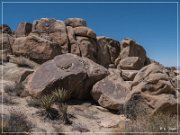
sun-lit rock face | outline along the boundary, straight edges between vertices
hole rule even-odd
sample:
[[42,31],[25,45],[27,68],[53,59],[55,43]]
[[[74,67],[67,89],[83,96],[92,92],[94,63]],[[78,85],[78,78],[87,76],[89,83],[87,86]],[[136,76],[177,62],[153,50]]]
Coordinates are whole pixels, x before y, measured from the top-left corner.
[[157,62],[150,59],[146,54],[146,50],[138,43],[131,39],[127,38],[121,41],[116,40],[112,38],[103,36],[97,36],[95,31],[88,27],[87,22],[81,18],[68,18],[63,21],[51,18],[41,18],[41,19],[33,21],[33,23],[24,22],[20,23],[14,33],[8,25],[0,26],[2,39],[0,39],[0,49],[2,68],[5,68],[4,73],[1,73],[4,78],[4,82],[16,87],[17,84],[22,83],[25,89],[23,92],[27,95],[38,98],[45,94],[50,94],[57,88],[64,88],[71,91],[71,98],[82,100],[88,98],[92,99],[97,102],[100,106],[110,110],[114,110],[122,112],[126,112],[128,116],[137,116],[143,109],[143,112],[151,115],[161,112],[165,112],[176,113],[177,107],[180,103],[177,103],[178,95],[178,88],[176,85],[179,80],[179,73],[174,69],[165,68],[165,67]]

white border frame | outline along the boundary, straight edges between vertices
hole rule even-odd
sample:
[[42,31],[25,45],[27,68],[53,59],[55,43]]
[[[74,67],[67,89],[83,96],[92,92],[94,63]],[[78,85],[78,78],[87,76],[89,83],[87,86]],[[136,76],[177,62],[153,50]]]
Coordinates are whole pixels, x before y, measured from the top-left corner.
[[[177,34],[176,32],[177,36],[177,68],[179,68],[180,67],[178,61],[179,52],[178,48],[179,49],[178,45],[179,41],[178,36],[179,38],[179,18],[178,14],[179,10],[178,8],[179,6],[179,2],[89,2],[70,2],[3,2],[2,0],[1,4],[2,10],[2,17],[1,15],[2,22],[1,22],[3,25],[3,20],[4,16],[3,7],[4,4],[31,4],[29,3],[34,4],[32,3],[39,4],[157,4],[155,3],[165,4],[169,3],[170,4],[176,4],[177,6]],[[127,133],[132,133],[136,134],[140,133],[144,134],[148,133],[165,134],[163,133],[168,134],[179,133],[178,126],[179,128],[178,118],[179,120],[179,116],[178,114],[177,117],[177,132],[82,132],[83,134],[98,133],[106,133],[111,134],[115,133],[119,134],[118,133],[122,134]],[[49,134],[52,133],[66,133],[71,134],[78,133],[80,132],[29,132],[32,133],[40,133],[38,134],[45,133]],[[3,89],[2,92],[2,110],[1,108],[2,113],[1,118],[2,116],[2,126],[3,124]],[[2,134],[5,133],[13,134],[14,133],[30,133],[28,132],[3,132],[3,127],[2,130]],[[177,97],[177,113],[179,114],[178,99]],[[3,66],[2,67],[2,74],[3,72]],[[179,95],[178,91],[177,90],[177,95]],[[3,33],[2,35],[2,41],[3,39]],[[2,45],[2,51],[3,49],[3,43]],[[3,75],[2,77],[2,83],[3,81]],[[3,87],[3,82],[2,84],[2,89]],[[3,61],[2,60],[2,65],[3,65]],[[2,56],[3,58],[3,54],[2,52]],[[177,81],[177,85],[178,87],[178,83]],[[178,75],[177,78],[178,80]]]

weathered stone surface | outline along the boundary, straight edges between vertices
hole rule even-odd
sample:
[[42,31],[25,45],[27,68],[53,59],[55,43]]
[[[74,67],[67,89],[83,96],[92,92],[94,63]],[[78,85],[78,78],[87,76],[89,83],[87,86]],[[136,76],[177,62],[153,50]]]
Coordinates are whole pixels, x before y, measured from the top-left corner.
[[80,56],[81,56],[81,53],[78,42],[77,41],[74,31],[74,30],[71,26],[67,26],[67,32],[70,46],[70,53]]
[[75,35],[80,36],[86,37],[93,38],[95,39],[96,37],[96,33],[91,29],[87,27],[75,27],[74,30]]
[[31,23],[23,22],[19,24],[15,32],[15,36],[18,37],[23,37],[28,36],[32,29],[32,24]]
[[13,37],[10,35],[6,33],[3,33],[3,35],[2,34],[1,32],[0,35],[2,37],[3,36],[3,38],[1,38],[0,39],[0,50],[3,50],[8,52],[11,53],[11,47],[14,42],[14,37]]
[[121,70],[122,72],[122,77],[124,81],[133,81],[133,80],[135,76],[138,72],[138,70]]
[[174,87],[169,79],[169,75],[166,73],[166,69],[164,67],[154,63],[143,68],[138,72],[133,81],[131,88],[131,92],[128,96],[126,100],[125,109],[127,114],[129,115],[136,116],[143,113],[144,114],[154,114],[162,111],[163,112],[177,113],[177,105],[180,106],[180,104],[177,104],[177,94]]
[[71,91],[71,95],[73,98],[80,99],[87,98],[89,94],[89,92],[91,88],[95,83],[103,78],[107,75],[108,75],[108,71],[103,67],[84,57],[79,57],[79,56],[67,53],[67,54],[60,55],[55,57],[54,59],[47,62],[43,64],[35,71],[30,79],[29,78],[28,85],[28,90],[31,95],[37,97],[42,95],[46,93],[51,93],[54,89],[58,87],[66,89]]
[[32,34],[38,36],[39,36],[45,39],[49,40],[58,44],[61,48],[62,53],[68,53],[70,51],[69,48],[68,43],[69,45],[68,40],[67,31],[65,23],[63,21],[47,18],[42,18],[39,20],[37,20],[33,22],[33,26],[31,36]]
[[28,68],[19,67],[15,64],[11,63],[4,63],[4,65],[0,65],[0,68],[2,69],[3,67],[3,73],[2,71],[2,70],[1,70],[0,75],[1,76],[3,76],[3,79],[6,80],[11,81],[17,83],[19,83],[25,80],[27,76],[33,72],[33,70]]
[[138,57],[141,62],[143,66],[149,64],[148,61],[146,54],[146,52],[144,48],[134,41],[130,39],[124,39],[121,43],[121,51],[119,56],[116,60],[116,65],[118,65],[120,60],[123,60],[124,58],[131,57]]
[[120,110],[122,111],[123,109],[125,99],[127,95],[130,91],[129,90],[127,86],[126,88],[126,82],[124,82],[120,75],[120,71],[116,69],[110,69],[110,75],[98,82],[94,85],[91,91],[91,94],[94,100],[98,102],[101,106],[107,108],[107,109]]
[[75,29],[70,26],[67,26],[67,30],[70,46],[71,53],[79,56],[86,57],[96,62],[97,60],[97,44],[96,39],[86,37],[80,36],[75,35]]
[[118,68],[122,69],[131,70],[137,70],[141,69],[144,65],[142,61],[139,57],[128,57],[123,59],[122,59],[118,65]]
[[68,18],[64,20],[65,24],[68,26],[70,26],[74,28],[74,27],[85,26],[86,26],[86,21],[84,19],[78,18]]
[[12,47],[13,52],[14,54],[19,56],[20,55],[30,58],[32,60],[33,60],[38,63],[42,63],[48,60],[52,59],[57,55],[61,54],[60,50],[61,50],[60,46],[56,43],[54,43],[50,41],[44,39],[36,36],[26,36],[28,37],[24,37],[16,38],[16,39]]
[[97,60],[97,44],[95,39],[85,37],[77,36],[76,35],[77,42],[79,46],[80,52],[82,57],[86,57],[96,62]]
[[120,46],[119,42],[111,38],[105,37],[97,37],[98,49],[98,60],[99,64],[100,64],[106,67],[109,67],[110,64],[114,64],[115,60],[119,55],[120,51]]
[[12,30],[11,29],[8,25],[4,24],[0,26],[1,33],[3,33],[12,34]]

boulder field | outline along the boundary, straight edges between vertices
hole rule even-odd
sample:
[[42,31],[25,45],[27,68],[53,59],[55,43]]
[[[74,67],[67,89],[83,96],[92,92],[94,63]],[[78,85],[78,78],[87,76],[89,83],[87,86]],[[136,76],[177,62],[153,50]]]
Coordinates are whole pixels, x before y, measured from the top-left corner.
[[[177,102],[178,98],[179,89],[177,85],[179,73],[176,69],[167,68],[155,61],[150,59],[147,55],[145,49],[138,43],[132,39],[126,38],[121,41],[118,41],[112,38],[103,36],[97,36],[94,30],[88,27],[87,23],[84,19],[78,18],[68,18],[63,21],[49,18],[43,18],[36,20],[32,23],[22,22],[18,26],[14,33],[8,25],[1,26],[1,36],[3,37],[0,41],[1,61],[2,61],[0,66],[4,69],[1,73],[3,77],[4,87],[11,85],[15,86],[16,84],[23,83],[25,96],[29,95],[33,97],[38,98],[44,95],[52,93],[56,88],[63,88],[70,91],[70,98],[79,100],[92,99],[105,109],[120,111],[125,113],[129,116],[135,116],[143,112],[152,115],[159,112],[164,112],[177,113],[177,108],[180,108],[180,103]],[[31,62],[36,63],[39,65],[32,69],[27,65]],[[27,59],[26,63],[22,58]],[[16,60],[12,60],[12,55]]]

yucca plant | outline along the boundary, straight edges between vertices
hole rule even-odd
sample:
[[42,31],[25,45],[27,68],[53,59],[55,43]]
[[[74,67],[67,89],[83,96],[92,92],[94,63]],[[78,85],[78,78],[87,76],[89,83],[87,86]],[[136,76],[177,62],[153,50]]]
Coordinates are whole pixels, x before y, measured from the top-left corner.
[[56,109],[52,108],[52,106],[55,100],[54,101],[54,96],[50,95],[46,95],[48,96],[43,96],[41,100],[41,104],[42,108],[46,109],[45,110],[45,113],[44,110],[42,110],[42,115],[46,117],[44,118],[51,118],[49,119],[53,120],[59,117],[58,111]]
[[61,112],[61,116],[64,123],[65,124],[70,124],[71,123],[68,117],[68,112],[67,114],[68,108],[67,104],[63,103],[61,104],[59,104],[59,111]]
[[54,101],[54,97],[52,96],[46,95],[42,97],[41,102],[41,106],[46,110],[50,110],[52,105]]
[[71,94],[69,91],[62,88],[60,89],[58,89],[53,92],[53,95],[56,101],[62,103],[63,103],[69,99],[70,98],[70,94]]

